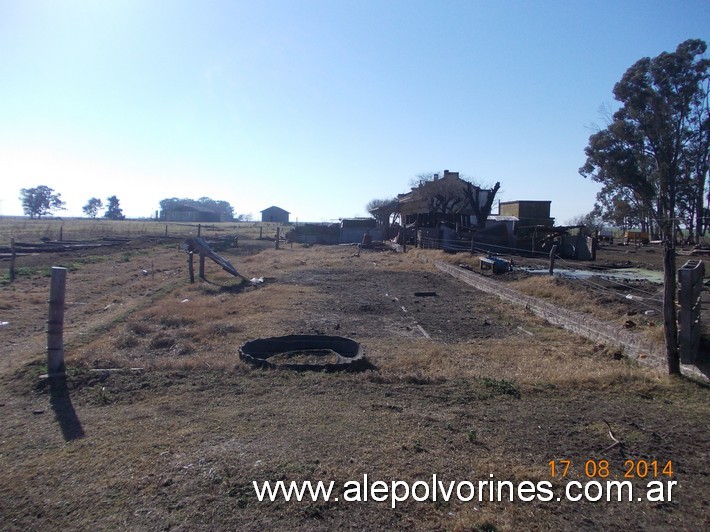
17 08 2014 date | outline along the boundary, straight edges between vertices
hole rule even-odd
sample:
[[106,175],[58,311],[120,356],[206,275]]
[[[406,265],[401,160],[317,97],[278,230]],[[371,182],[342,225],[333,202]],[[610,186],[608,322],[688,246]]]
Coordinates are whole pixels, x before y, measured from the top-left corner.
[[569,475],[584,476],[588,478],[615,478],[640,479],[666,477],[673,477],[673,465],[671,460],[663,460],[627,459],[615,469],[607,459],[591,459],[574,463],[571,459],[549,460],[550,476],[554,478],[564,478]]

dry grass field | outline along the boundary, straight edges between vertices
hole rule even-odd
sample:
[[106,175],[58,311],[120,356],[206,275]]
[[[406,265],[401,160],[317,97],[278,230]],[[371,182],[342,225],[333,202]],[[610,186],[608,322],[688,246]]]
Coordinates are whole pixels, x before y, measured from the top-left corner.
[[[145,530],[378,529],[459,530],[578,529],[706,529],[710,523],[705,494],[710,490],[707,463],[710,443],[708,387],[691,381],[669,378],[620,358],[616,348],[589,342],[448,277],[421,259],[442,258],[437,252],[371,252],[347,246],[284,246],[275,251],[272,242],[257,239],[257,225],[214,227],[212,236],[240,235],[239,246],[221,252],[246,279],[264,278],[256,285],[230,276],[208,260],[206,281],[188,282],[187,255],[178,249],[179,239],[135,229],[125,246],[63,254],[18,257],[19,278],[0,287],[1,354],[0,359],[0,488],[2,529],[23,530],[44,528]],[[362,344],[370,369],[342,373],[259,370],[240,362],[237,348],[247,340],[278,335],[320,333],[350,337]],[[344,491],[348,481],[430,482],[433,474],[443,481],[551,482],[553,500],[454,501],[427,500],[347,502]],[[44,352],[49,272],[51,265],[68,267],[65,319],[66,382],[38,378],[46,371]],[[336,501],[258,501],[253,481],[334,481]],[[567,481],[629,480],[635,489],[633,501],[568,502],[563,495]],[[562,301],[570,287],[551,281],[514,280],[524,289]],[[650,480],[677,481],[670,501],[638,501]],[[611,321],[625,319],[625,308],[610,300],[597,311]],[[627,480],[630,465],[655,463],[673,468],[649,473],[635,469]],[[566,477],[552,476],[550,462],[572,461]],[[585,475],[604,459],[610,474]],[[610,449],[609,425],[620,444]],[[75,239],[99,237],[82,233],[77,221]]]

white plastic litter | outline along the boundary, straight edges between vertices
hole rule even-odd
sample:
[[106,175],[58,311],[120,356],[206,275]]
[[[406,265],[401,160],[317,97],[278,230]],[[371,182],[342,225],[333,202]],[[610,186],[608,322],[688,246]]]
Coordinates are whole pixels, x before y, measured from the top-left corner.
[[253,278],[249,281],[253,284],[259,284],[264,282],[264,277],[256,278],[257,277]]

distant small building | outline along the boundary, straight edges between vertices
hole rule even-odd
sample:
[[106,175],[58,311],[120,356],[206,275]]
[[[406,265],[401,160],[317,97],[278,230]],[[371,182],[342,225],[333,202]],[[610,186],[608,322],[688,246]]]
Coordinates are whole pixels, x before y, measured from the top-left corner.
[[377,222],[374,218],[356,218],[352,219],[342,219],[340,226],[340,234],[339,243],[343,244],[348,243],[361,243],[366,232],[369,233],[373,240],[383,240],[383,236],[384,232],[382,227],[378,227]]
[[289,223],[289,217],[290,213],[282,208],[276,206],[272,206],[268,208],[261,211],[262,218],[261,219],[262,222]]
[[165,221],[172,222],[218,222],[222,221],[222,217],[220,213],[203,207],[183,204],[179,204],[172,207],[167,210],[162,211],[161,215],[161,219]]
[[499,215],[516,217],[519,221],[519,228],[523,228],[533,226],[539,226],[552,227],[555,219],[550,217],[550,209],[551,201],[543,200],[516,200],[518,201],[504,202],[499,203]]

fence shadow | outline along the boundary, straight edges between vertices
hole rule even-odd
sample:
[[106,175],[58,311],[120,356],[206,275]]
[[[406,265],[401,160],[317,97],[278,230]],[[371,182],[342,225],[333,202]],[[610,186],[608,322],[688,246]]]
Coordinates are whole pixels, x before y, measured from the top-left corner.
[[80,421],[72,404],[65,376],[58,376],[49,378],[50,394],[50,403],[60,427],[65,441],[69,441],[82,438],[85,434]]

